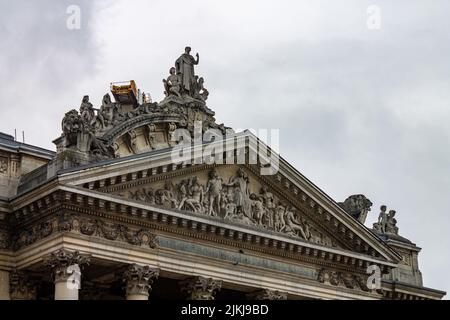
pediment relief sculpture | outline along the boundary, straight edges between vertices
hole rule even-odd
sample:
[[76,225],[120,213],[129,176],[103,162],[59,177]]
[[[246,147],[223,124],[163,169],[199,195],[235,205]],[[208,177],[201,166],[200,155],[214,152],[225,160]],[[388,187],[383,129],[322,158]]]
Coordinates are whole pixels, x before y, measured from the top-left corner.
[[149,204],[208,216],[217,217],[224,220],[284,234],[320,245],[337,247],[335,241],[320,231],[318,227],[305,216],[299,210],[276,195],[266,186],[260,183],[256,177],[250,177],[243,168],[235,166],[220,166],[207,171],[198,172],[194,175],[156,182],[146,185],[132,188],[125,191],[121,191],[120,195],[133,200],[145,202]]

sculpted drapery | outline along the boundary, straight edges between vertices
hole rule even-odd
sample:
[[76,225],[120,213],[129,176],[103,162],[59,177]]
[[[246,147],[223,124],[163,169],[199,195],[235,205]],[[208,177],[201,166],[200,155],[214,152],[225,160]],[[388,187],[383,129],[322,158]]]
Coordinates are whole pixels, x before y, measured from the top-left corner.
[[191,48],[186,46],[184,53],[176,60],[175,65],[177,74],[181,74],[181,85],[186,91],[191,92],[194,88],[195,79],[194,66],[199,63],[199,56],[197,52],[197,60],[190,54]]

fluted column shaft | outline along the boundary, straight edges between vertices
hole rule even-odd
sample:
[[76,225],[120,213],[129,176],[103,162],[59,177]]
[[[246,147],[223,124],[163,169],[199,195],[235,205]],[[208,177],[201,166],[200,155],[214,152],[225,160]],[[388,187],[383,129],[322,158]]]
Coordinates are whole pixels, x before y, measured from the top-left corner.
[[0,271],[0,300],[10,300],[9,285],[9,277],[10,279],[9,272],[7,271]]

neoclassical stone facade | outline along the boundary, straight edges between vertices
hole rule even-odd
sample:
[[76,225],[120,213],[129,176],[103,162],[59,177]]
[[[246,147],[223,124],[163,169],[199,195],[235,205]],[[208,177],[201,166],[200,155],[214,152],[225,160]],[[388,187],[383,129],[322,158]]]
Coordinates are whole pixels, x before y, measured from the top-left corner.
[[86,95],[78,110],[67,111],[62,122],[62,135],[55,140],[56,153],[16,142],[9,136],[0,134],[0,299],[123,299],[132,300],[165,299],[219,300],[226,299],[268,300],[304,299],[442,299],[444,292],[424,287],[418,263],[419,248],[409,240],[400,236],[394,211],[381,207],[378,221],[371,230],[363,225],[373,203],[363,195],[354,195],[338,204],[249,132],[237,133],[215,120],[214,113],[206,104],[209,93],[202,78],[193,71],[200,59],[190,54],[190,48],[186,48],[163,81],[166,98],[157,104],[138,93],[134,82],[110,86],[115,103],[109,94],[105,95],[99,108],[95,108]]

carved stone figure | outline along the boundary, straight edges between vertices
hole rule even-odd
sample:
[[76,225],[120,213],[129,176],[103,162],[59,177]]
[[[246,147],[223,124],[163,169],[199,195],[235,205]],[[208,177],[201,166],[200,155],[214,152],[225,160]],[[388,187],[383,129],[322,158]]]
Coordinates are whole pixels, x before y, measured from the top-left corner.
[[194,69],[194,65],[197,65],[199,62],[199,53],[196,54],[196,59],[190,54],[191,50],[191,47],[186,47],[184,53],[177,59],[175,63],[176,69],[176,74],[180,74],[181,78],[181,87],[186,90],[191,96],[195,87],[195,83],[194,79],[195,75]]
[[13,270],[10,275],[10,280],[9,284],[10,290],[10,298],[13,300],[36,300],[37,286],[31,278],[26,272],[18,270]]
[[250,219],[252,219],[250,210],[249,187],[249,179],[242,168],[239,168],[235,176],[231,177],[229,182],[226,186],[234,187],[234,201],[236,205],[238,212],[241,212]]
[[178,205],[177,200],[174,194],[174,187],[171,181],[166,181],[164,187],[164,189],[160,189],[156,191],[156,203],[160,205],[172,208],[176,208]]
[[130,194],[130,198],[134,200],[142,201],[146,201],[147,203],[147,194],[145,189],[141,189],[143,190],[136,190],[135,192],[131,191],[129,192]]
[[206,101],[209,95],[209,94],[208,90],[204,87],[204,78],[202,77],[195,76],[195,84],[194,97],[201,100]]
[[181,83],[180,75],[176,74],[176,69],[172,66],[169,71],[170,74],[168,78],[163,80],[165,91],[166,92],[164,92],[166,96],[175,95],[181,98],[180,88],[180,81]]
[[223,199],[227,199],[225,205],[225,214],[224,218],[227,219],[227,218],[231,220],[234,219],[235,219],[235,217],[237,210],[236,204],[233,201],[233,195],[229,194],[225,194],[225,195],[223,198]]
[[8,167],[8,162],[7,158],[0,158],[0,173],[5,174],[3,173],[7,173]]
[[66,113],[62,121],[62,129],[64,137],[66,142],[65,147],[69,147],[77,144],[77,134],[83,131],[83,122],[77,110],[74,109]]
[[203,213],[203,202],[204,190],[202,185],[198,182],[198,178],[194,175],[188,182],[184,182],[181,187],[183,189],[182,194],[183,192],[183,198],[179,205],[179,208],[191,211],[198,213]]
[[102,104],[98,113],[97,116],[98,121],[101,129],[107,128],[113,124],[114,114],[113,108],[114,110],[114,108],[109,94],[105,94],[102,100]]
[[263,200],[265,210],[263,218],[263,225],[264,225],[269,228],[273,228],[274,226],[275,204],[275,200],[274,195],[270,192],[266,186],[263,186],[260,191],[260,194]]
[[156,130],[156,126],[153,124],[151,124],[144,127],[145,136],[147,144],[149,145],[152,150],[156,148],[155,140],[156,140],[155,132]]
[[371,210],[372,202],[363,195],[359,194],[360,195],[354,195],[350,196],[342,203],[338,203],[344,210],[364,225],[368,212]]
[[221,202],[222,180],[218,175],[217,171],[214,169],[209,172],[209,179],[206,188],[205,192],[208,196],[209,207],[208,210],[208,215],[215,215],[215,216],[219,215],[221,206],[220,207]]
[[374,229],[380,232],[381,233],[386,233],[387,215],[386,211],[387,209],[386,205],[383,205],[380,207],[380,211],[377,223],[374,224]]
[[215,167],[208,172],[208,177],[205,186],[200,181],[199,176],[192,176],[174,183],[170,180],[166,180],[164,188],[155,191],[149,187],[139,188],[128,191],[128,197],[132,199],[171,208],[188,211],[211,216],[217,216],[237,223],[244,224],[275,231],[302,238],[313,243],[326,246],[336,246],[331,238],[326,236],[308,222],[306,218],[301,216],[296,209],[283,203],[265,186],[261,186],[259,194],[254,193],[248,194],[250,189],[249,180],[243,169],[239,168],[236,173],[229,179],[230,183],[223,183],[223,179]]
[[280,205],[276,208],[274,216],[274,227],[275,231],[281,232],[283,231],[285,226],[284,215],[285,210],[284,206]]
[[335,286],[339,285],[341,282],[341,274],[339,272],[335,271],[331,271],[329,280],[330,284],[331,284]]
[[260,193],[262,196],[264,200],[264,204],[268,209],[272,209],[275,208],[274,195],[269,191],[268,187],[264,186],[261,189]]
[[129,130],[123,137],[123,139],[126,145],[131,153],[136,154],[138,153],[137,142],[136,144],[137,139],[137,135],[135,130]]
[[394,210],[390,210],[387,216],[386,227],[386,232],[389,233],[398,234],[398,227],[396,226],[397,220],[393,217],[395,217],[396,211]]
[[94,125],[96,120],[95,113],[93,106],[89,101],[89,96],[87,95],[83,97],[82,102],[80,106],[80,112],[81,118],[85,126],[90,127]]
[[265,214],[265,210],[262,198],[253,193],[250,196],[251,203],[251,207],[253,212],[253,220],[255,220],[258,225],[262,226],[263,224],[263,218]]
[[307,237],[303,228],[300,222],[298,221],[297,220],[295,212],[296,212],[294,208],[290,207],[286,209],[284,221],[285,219],[285,229],[284,229],[286,233],[295,235],[300,236],[307,240]]

